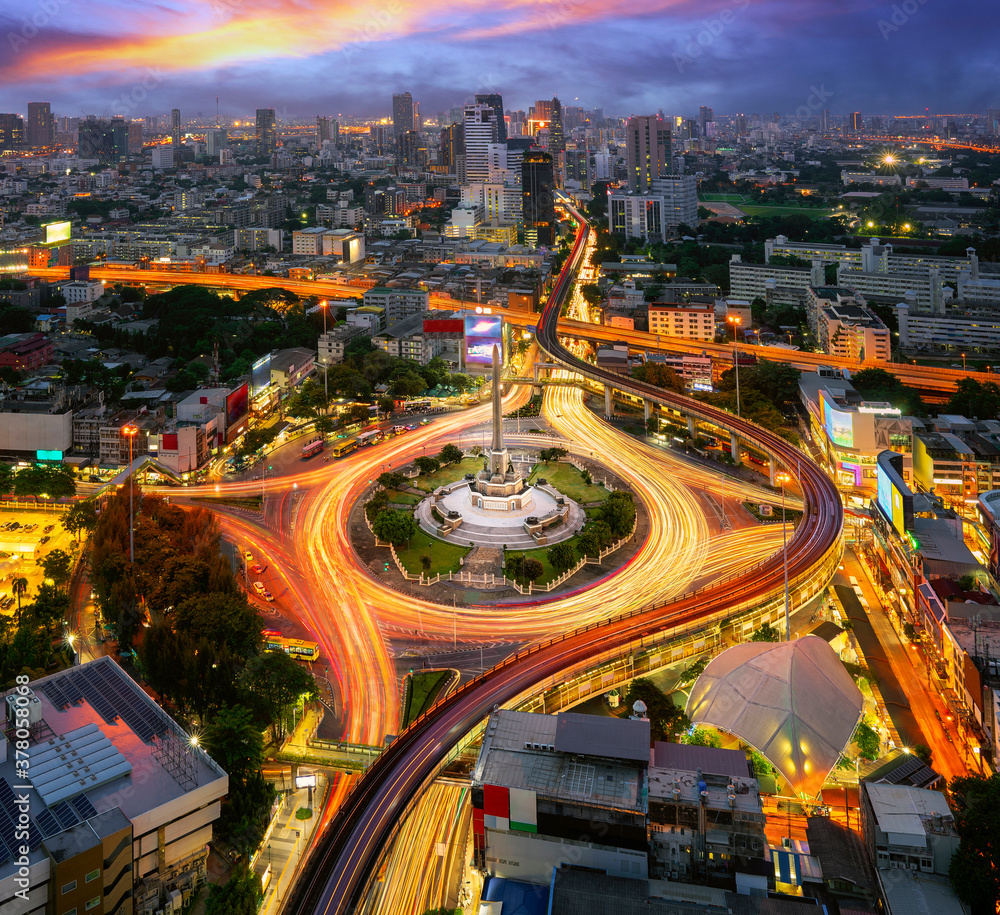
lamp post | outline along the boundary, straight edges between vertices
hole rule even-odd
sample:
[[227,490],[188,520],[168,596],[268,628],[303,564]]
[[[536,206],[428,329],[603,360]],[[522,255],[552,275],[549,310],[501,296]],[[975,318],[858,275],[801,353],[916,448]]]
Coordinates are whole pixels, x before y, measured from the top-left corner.
[[741,417],[740,391],[739,384],[738,334],[738,330],[741,323],[741,317],[738,315],[731,315],[727,317],[727,322],[734,325],[734,356],[736,379],[737,411],[738,417]]
[[776,479],[781,485],[782,503],[782,519],[781,517],[783,540],[783,547],[782,551],[784,584],[784,604],[786,628],[786,641],[791,641],[790,624],[790,605],[786,543],[785,485],[791,478],[786,472],[777,473]]
[[129,525],[130,543],[130,563],[134,564],[134,485],[133,454],[133,441],[135,436],[138,432],[138,427],[133,423],[129,423],[122,427],[121,432],[128,438],[129,444],[129,471],[130,521]]
[[[323,361],[324,373],[324,389],[325,401],[324,408],[328,403],[328,358],[325,353]],[[320,304],[323,315],[324,323],[324,345],[326,346],[327,321],[328,301],[323,299]]]
[[962,352],[963,366],[963,373],[966,369],[966,353]]

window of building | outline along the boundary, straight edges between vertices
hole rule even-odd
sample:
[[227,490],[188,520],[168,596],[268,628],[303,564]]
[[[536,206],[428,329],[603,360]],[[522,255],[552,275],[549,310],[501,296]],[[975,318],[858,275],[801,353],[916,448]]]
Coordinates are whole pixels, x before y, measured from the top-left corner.
[[87,874],[85,880],[86,883],[89,883],[96,879],[100,876],[100,869],[95,869]]
[[96,907],[100,904],[100,896],[97,896],[88,901],[87,902],[85,907],[86,911],[90,911],[92,909]]
[[64,895],[76,889],[77,885],[77,881],[73,880],[62,887],[61,894]]
[[77,915],[77,908],[73,908],[62,914],[64,915]]

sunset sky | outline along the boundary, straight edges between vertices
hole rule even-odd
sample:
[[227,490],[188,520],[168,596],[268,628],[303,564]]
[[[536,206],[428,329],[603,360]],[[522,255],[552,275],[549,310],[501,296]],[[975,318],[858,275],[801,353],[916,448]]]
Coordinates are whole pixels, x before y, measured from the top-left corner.
[[[976,0],[956,4],[935,0],[723,0],[463,0],[377,0],[373,3],[307,0],[29,0],[15,11],[13,0],[1,0],[0,111],[25,112],[28,101],[48,100],[57,115],[111,114],[156,115],[180,106],[183,118],[214,114],[216,94],[224,116],[243,116],[258,106],[276,108],[280,116],[389,114],[393,91],[411,90],[426,116],[466,101],[477,91],[501,91],[507,107],[526,108],[536,99],[559,95],[564,104],[604,108],[609,115],[652,111],[691,114],[703,103],[719,112],[794,112],[803,106],[828,107],[837,115],[856,109],[869,113],[978,112],[1000,104],[998,29],[994,4]],[[813,105],[815,88],[827,96],[822,105]]]

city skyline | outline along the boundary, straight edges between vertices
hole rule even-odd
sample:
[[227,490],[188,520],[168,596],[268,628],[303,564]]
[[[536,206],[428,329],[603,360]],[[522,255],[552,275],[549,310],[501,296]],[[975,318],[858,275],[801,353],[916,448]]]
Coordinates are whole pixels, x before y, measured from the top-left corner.
[[[58,115],[113,114],[148,116],[186,108],[185,118],[214,115],[217,95],[222,113],[230,118],[266,106],[291,119],[328,112],[367,118],[388,112],[392,94],[410,91],[428,114],[470,101],[475,93],[502,92],[507,108],[525,108],[540,94],[621,115],[689,111],[711,104],[720,114],[751,109],[789,114],[816,106],[840,115],[856,109],[881,113],[972,112],[992,106],[997,65],[991,53],[995,28],[961,29],[947,9],[913,0],[898,5],[859,0],[848,3],[791,4],[785,0],[693,3],[688,0],[598,5],[585,0],[500,7],[442,2],[417,9],[393,0],[382,10],[310,9],[295,0],[280,0],[268,5],[225,2],[204,6],[190,0],[134,11],[123,21],[118,0],[98,0],[83,11],[66,5],[30,18],[0,17],[9,51],[0,66],[0,109],[23,112],[29,100],[46,99]],[[942,82],[925,61],[928,51],[950,59],[950,78]],[[350,85],[344,74],[355,73],[364,58],[364,79]]]

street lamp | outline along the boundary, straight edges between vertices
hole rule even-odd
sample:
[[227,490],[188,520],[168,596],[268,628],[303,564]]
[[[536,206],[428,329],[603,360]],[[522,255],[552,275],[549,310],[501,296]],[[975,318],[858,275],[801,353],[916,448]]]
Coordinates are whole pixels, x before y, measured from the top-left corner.
[[[324,367],[324,387],[325,399],[328,403],[328,360],[327,355],[324,355],[323,363]],[[327,318],[328,304],[327,300],[322,300],[320,306],[323,314],[324,324],[324,338],[327,332]],[[324,340],[324,346],[326,346],[326,341]]]
[[128,438],[129,444],[129,485],[130,507],[130,522],[129,526],[130,540],[130,563],[134,565],[134,489],[133,482],[134,470],[132,466],[133,462],[133,442],[134,438],[138,432],[138,427],[133,423],[129,423],[122,427],[121,432]]
[[963,371],[967,370],[966,369],[966,355],[963,351],[962,355],[963,363]]
[[727,322],[734,325],[734,357],[736,377],[737,413],[738,417],[741,417],[740,391],[739,384],[739,370],[738,347],[738,330],[741,323],[741,317],[738,315],[728,315]]
[[782,551],[784,583],[784,604],[786,628],[786,640],[791,642],[790,623],[790,605],[786,542],[785,484],[791,480],[790,475],[784,472],[779,472],[775,480],[781,484],[782,505],[782,523],[783,547]]

